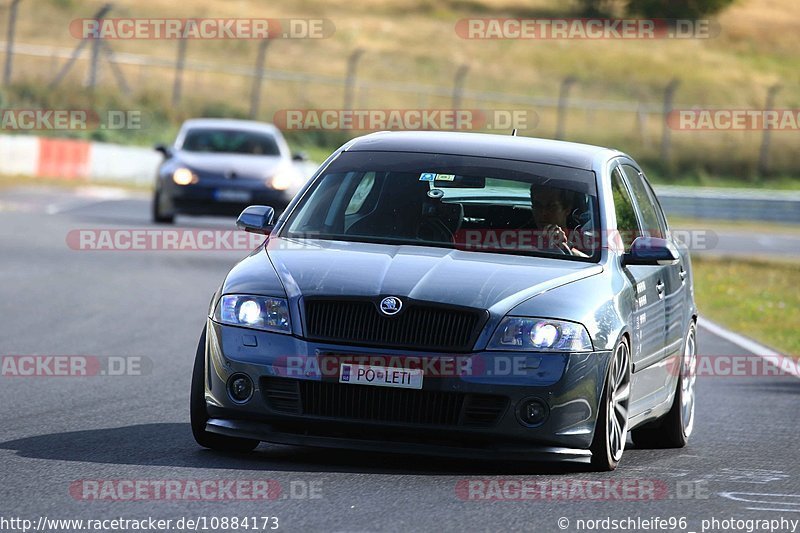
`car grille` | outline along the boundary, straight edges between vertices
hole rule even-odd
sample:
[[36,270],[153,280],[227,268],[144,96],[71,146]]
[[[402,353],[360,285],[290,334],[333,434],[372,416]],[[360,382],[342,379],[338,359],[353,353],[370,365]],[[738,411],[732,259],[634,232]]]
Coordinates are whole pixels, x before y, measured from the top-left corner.
[[365,421],[444,426],[491,427],[496,424],[508,405],[508,399],[502,396],[364,386],[305,380],[266,377],[261,379],[261,388],[264,399],[270,409],[279,413]]
[[381,347],[399,347],[424,350],[443,351],[469,351],[489,315],[484,311],[470,309],[433,306],[410,302],[395,316],[386,316],[379,312],[376,304],[371,301],[310,299],[305,302],[305,317],[306,335],[309,339]]

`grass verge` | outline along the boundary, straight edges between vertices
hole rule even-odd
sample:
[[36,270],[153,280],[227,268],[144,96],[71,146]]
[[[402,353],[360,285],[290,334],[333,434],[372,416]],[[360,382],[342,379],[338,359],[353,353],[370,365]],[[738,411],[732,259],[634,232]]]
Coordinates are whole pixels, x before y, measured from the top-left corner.
[[697,257],[693,258],[695,295],[700,314],[728,328],[755,339],[788,355],[800,355],[800,293],[797,289],[800,284],[800,264],[765,260]]
[[142,192],[151,191],[153,187],[151,184],[136,184],[131,182],[94,180],[90,181],[73,179],[73,180],[51,177],[33,177],[17,175],[0,175],[0,190],[15,187],[40,186],[53,187],[58,187],[68,189],[74,189],[84,187],[111,187],[133,191],[138,191]]

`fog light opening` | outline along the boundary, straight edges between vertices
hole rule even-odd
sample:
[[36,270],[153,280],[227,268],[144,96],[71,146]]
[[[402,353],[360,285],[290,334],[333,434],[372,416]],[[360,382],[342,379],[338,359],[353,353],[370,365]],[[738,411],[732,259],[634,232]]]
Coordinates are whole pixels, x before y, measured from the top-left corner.
[[517,410],[517,418],[522,425],[529,427],[534,427],[541,426],[547,419],[549,415],[549,409],[546,403],[542,400],[538,398],[525,398],[519,404]]
[[229,378],[227,386],[228,393],[232,401],[242,404],[248,402],[252,397],[254,388],[253,383],[250,377],[244,374],[234,374]]

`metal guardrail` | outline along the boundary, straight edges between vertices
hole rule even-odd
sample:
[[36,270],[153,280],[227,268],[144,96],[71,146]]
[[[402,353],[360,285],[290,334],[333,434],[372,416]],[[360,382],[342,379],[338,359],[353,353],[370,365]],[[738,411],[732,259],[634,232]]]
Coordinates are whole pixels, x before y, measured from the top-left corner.
[[729,220],[750,220],[800,224],[800,191],[789,191],[754,189],[733,189],[693,187],[657,186],[655,188],[663,208],[668,215],[704,219]]

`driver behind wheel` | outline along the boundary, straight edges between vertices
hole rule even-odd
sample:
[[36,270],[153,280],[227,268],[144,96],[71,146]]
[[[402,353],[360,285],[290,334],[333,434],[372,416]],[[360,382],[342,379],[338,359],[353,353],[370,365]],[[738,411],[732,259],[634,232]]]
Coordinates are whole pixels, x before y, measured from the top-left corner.
[[535,228],[544,233],[543,240],[548,247],[569,255],[587,257],[587,255],[572,245],[569,237],[576,230],[568,228],[568,219],[573,210],[574,201],[572,192],[565,189],[544,185],[534,185],[530,188],[533,217],[532,221]]

